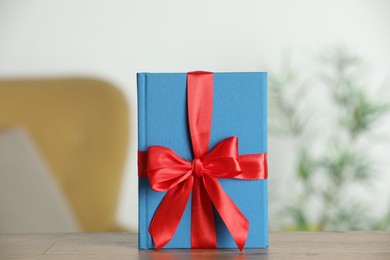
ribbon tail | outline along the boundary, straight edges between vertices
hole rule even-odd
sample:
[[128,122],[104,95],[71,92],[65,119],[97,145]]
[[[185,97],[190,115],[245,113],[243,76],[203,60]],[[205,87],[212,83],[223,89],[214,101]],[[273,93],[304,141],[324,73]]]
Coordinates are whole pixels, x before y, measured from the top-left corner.
[[217,245],[216,238],[216,230],[214,221],[214,217],[211,200],[207,194],[203,183],[200,178],[195,178],[193,187],[192,192],[192,206],[191,229],[191,244],[192,248],[211,248],[215,249]]
[[242,251],[246,242],[248,234],[249,228],[249,222],[243,214],[239,209],[223,190],[217,178],[205,175],[204,176],[204,184],[210,198],[219,214],[227,227],[233,238],[238,248]]
[[149,232],[152,238],[157,251],[158,250],[165,246],[173,237],[179,224],[187,204],[191,191],[193,184],[193,178],[191,175],[187,180],[179,184],[167,192],[159,206],[153,218],[149,227]]

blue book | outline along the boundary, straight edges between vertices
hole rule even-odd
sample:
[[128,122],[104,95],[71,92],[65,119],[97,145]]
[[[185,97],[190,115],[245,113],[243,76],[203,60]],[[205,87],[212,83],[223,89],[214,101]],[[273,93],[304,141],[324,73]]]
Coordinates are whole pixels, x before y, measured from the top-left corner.
[[[245,72],[243,73],[214,73],[214,88],[212,122],[210,141],[210,150],[223,139],[233,136],[238,137],[240,155],[267,153],[267,74],[263,72]],[[192,161],[193,157],[188,126],[186,86],[186,73],[137,73],[138,97],[138,151],[146,151],[149,146],[158,145],[170,148],[183,158]],[[245,248],[264,248],[268,246],[268,180],[259,180],[218,179],[224,190],[250,222],[249,231]],[[152,190],[147,178],[139,178],[139,249],[153,249],[154,245],[148,230],[149,225],[158,206],[166,192],[156,192]],[[191,248],[191,197],[173,239],[163,248]],[[214,210],[217,235],[217,248],[237,248],[233,239],[217,212]]]

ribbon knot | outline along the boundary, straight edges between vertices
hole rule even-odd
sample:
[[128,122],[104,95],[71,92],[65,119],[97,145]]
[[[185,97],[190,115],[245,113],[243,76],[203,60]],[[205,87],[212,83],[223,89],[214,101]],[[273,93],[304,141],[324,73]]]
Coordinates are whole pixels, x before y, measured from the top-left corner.
[[202,177],[203,175],[203,165],[200,159],[194,159],[192,164],[192,168],[193,174],[195,177]]
[[191,217],[191,248],[216,248],[216,230],[214,220],[213,206],[219,214],[232,236],[239,249],[242,250],[245,244],[249,229],[249,222],[240,210],[223,190],[217,178],[230,178],[250,180],[267,179],[267,171],[266,154],[260,154],[238,155],[238,137],[230,137],[220,141],[209,153],[209,144],[211,124],[213,89],[213,74],[205,72],[193,72],[187,74],[187,94],[189,125],[192,145],[195,159],[191,161],[182,158],[169,148],[161,146],[149,146],[147,153],[139,152],[139,176],[148,178],[153,191],[167,191],[154,215],[149,227],[149,231],[157,250],[166,245],[171,239],[176,231],[192,192]]

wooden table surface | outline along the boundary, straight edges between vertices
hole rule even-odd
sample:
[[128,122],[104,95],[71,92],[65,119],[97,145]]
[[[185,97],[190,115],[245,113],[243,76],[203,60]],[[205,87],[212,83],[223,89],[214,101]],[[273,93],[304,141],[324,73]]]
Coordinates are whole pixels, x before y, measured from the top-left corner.
[[0,234],[0,259],[113,259],[161,259],[165,260],[184,259],[332,259],[390,259],[390,232],[323,232],[317,233],[297,232],[289,233],[270,233],[270,247],[266,249],[246,249],[241,253],[236,249],[222,250],[162,250],[158,252],[151,250],[137,250],[137,235],[128,233],[88,233],[48,234]]

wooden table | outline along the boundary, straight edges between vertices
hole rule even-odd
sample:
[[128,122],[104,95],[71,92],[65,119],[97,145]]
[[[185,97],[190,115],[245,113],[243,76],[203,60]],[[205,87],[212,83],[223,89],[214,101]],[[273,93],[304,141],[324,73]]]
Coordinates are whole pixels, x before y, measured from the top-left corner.
[[332,259],[390,259],[390,232],[328,232],[316,233],[295,232],[291,233],[270,233],[270,249],[246,249],[241,253],[236,249],[226,250],[162,250],[158,252],[151,250],[138,251],[137,246],[137,235],[128,233],[80,233],[58,234],[0,234],[0,259],[113,259],[161,259],[165,260],[184,259]]

